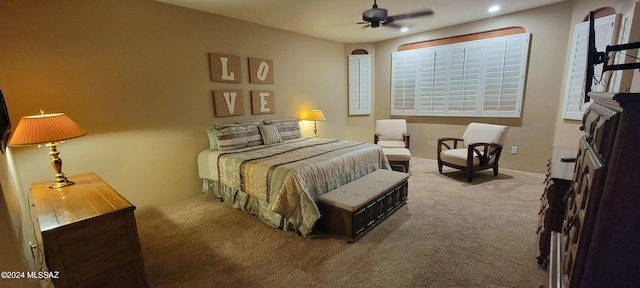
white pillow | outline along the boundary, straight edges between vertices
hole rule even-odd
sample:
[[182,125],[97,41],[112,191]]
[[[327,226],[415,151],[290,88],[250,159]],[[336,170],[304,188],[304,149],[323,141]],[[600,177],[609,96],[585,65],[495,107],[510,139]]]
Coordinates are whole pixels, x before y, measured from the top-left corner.
[[209,140],[210,145],[209,149],[213,149],[217,150],[218,148],[217,142],[216,139],[215,128],[212,126],[210,126],[206,128],[206,132]]

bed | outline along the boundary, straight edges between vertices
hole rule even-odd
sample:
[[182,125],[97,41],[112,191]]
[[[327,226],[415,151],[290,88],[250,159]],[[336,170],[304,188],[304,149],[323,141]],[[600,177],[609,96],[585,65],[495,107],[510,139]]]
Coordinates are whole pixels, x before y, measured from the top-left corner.
[[390,169],[389,164],[381,149],[376,144],[341,140],[305,137],[300,134],[297,119],[281,120],[219,125],[207,129],[211,142],[216,141],[217,147],[213,146],[199,153],[197,160],[199,177],[203,180],[203,192],[215,196],[233,207],[255,215],[264,222],[274,227],[297,232],[304,236],[310,235],[320,215],[315,201],[319,196],[347,183],[353,181],[378,169]]

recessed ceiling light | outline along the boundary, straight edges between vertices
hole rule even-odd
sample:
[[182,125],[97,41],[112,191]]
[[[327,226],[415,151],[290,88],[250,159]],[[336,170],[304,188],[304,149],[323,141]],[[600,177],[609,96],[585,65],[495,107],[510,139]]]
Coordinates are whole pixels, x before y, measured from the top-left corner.
[[496,11],[500,10],[500,6],[498,5],[494,5],[492,6],[487,10],[490,12],[498,12]]
[[403,33],[405,33],[409,31],[409,28],[405,27],[402,27],[400,31]]

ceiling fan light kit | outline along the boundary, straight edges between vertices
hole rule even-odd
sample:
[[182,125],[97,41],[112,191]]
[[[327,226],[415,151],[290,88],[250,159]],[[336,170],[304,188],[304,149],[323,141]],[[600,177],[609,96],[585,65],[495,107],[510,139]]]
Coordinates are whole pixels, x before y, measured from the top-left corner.
[[427,9],[420,11],[410,13],[388,16],[388,10],[383,8],[379,8],[376,0],[375,0],[372,8],[367,10],[362,13],[362,20],[365,22],[360,22],[357,24],[367,24],[363,28],[369,27],[373,28],[377,28],[381,26],[387,26],[397,28],[402,28],[402,26],[395,24],[394,21],[420,17],[433,15],[433,11],[431,9]]

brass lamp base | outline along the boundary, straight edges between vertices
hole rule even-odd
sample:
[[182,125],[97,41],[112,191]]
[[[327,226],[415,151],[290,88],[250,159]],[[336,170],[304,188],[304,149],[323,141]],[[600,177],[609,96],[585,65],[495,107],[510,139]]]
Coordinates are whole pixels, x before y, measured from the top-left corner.
[[51,188],[60,188],[71,185],[75,184],[75,182],[71,181],[70,181],[64,176],[59,177],[57,175],[53,182],[48,186]]
[[46,145],[50,148],[49,154],[51,157],[51,164],[56,171],[56,176],[52,184],[49,185],[50,188],[60,188],[71,185],[76,184],[73,182],[68,180],[65,175],[62,171],[62,159],[57,156],[61,153],[57,151],[57,147],[58,143],[57,142],[53,142]]
[[317,138],[317,121],[314,121],[314,138]]

